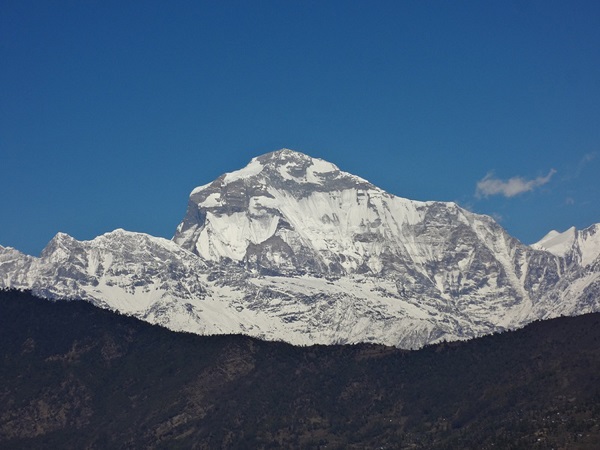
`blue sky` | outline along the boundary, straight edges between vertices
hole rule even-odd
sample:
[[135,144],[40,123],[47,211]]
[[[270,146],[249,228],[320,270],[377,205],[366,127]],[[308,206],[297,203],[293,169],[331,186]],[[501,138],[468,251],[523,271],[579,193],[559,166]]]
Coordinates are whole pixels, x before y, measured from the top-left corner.
[[5,1],[0,2],[0,243],[36,256],[58,230],[86,240],[119,227],[170,238],[185,212],[188,194],[195,187],[243,166],[254,156],[285,147],[329,160],[396,195],[419,200],[454,201],[478,213],[494,215],[509,232],[527,244],[536,241],[551,229],[581,228],[600,221],[600,3],[596,1],[559,2],[335,1],[210,1]]

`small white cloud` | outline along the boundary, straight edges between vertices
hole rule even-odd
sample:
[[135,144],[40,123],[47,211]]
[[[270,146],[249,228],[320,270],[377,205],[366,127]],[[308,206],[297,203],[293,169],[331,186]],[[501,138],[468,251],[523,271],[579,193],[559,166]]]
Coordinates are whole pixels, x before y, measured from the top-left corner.
[[594,162],[600,154],[598,151],[594,151],[585,154],[580,158],[576,165],[574,164],[567,170],[562,172],[562,181],[569,181],[578,178],[586,168],[594,163]]
[[567,197],[565,200],[565,204],[568,205],[573,205],[575,204],[575,200],[571,197]]
[[502,195],[509,198],[532,190],[549,182],[552,177],[557,171],[552,168],[547,175],[528,180],[521,177],[514,177],[507,180],[502,180],[495,177],[493,173],[489,173],[481,180],[477,183],[476,194],[478,198],[494,195]]
[[598,152],[596,151],[592,152],[591,152],[584,155],[580,162],[580,164],[585,164],[594,160],[598,156]]
[[592,152],[585,154],[579,162],[577,169],[576,177],[577,176],[581,175],[580,174],[586,166],[597,158],[598,154],[598,152]]

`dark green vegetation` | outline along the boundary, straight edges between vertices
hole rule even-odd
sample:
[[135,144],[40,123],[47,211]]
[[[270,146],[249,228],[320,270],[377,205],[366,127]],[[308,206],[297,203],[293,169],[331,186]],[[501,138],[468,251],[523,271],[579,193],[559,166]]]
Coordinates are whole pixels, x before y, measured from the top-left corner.
[[176,333],[79,302],[47,302],[19,292],[0,292],[0,448],[257,448],[523,448],[597,448],[600,437],[600,314],[535,323],[522,330],[460,343],[443,344],[412,352],[372,345],[297,348],[283,343],[268,343],[241,336],[204,337]]

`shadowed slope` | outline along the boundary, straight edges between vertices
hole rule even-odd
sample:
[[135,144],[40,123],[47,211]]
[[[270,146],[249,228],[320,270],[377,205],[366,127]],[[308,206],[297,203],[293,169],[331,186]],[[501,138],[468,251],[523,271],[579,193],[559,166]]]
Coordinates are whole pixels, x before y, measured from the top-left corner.
[[0,296],[0,448],[160,448],[319,448],[374,448],[482,448],[493,444],[498,448],[589,448],[600,439],[600,316],[590,315],[535,323],[522,330],[460,343],[442,344],[411,352],[375,345],[296,347],[239,336],[203,337],[173,332],[79,302],[47,302],[19,292],[3,291]]

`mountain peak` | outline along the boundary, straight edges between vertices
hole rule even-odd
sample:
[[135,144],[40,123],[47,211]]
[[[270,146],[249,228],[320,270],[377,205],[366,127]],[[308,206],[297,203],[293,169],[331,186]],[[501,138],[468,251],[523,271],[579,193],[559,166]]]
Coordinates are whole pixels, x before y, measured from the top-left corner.
[[[334,163],[285,148],[253,158],[243,169],[222,175],[212,182],[194,189],[190,196],[187,214],[174,236],[175,242],[207,259],[216,261],[226,258],[236,261],[255,258],[255,246],[276,246],[275,254],[282,251],[286,254],[283,265],[296,268],[310,265],[319,273],[330,271],[321,267],[333,264],[336,271],[343,271],[336,256],[320,257],[321,252],[330,254],[338,244],[349,248],[355,246],[353,235],[369,233],[370,226],[364,221],[363,213],[368,214],[368,221],[374,220],[373,229],[381,220],[373,209],[384,208],[381,198],[391,196],[362,178],[340,170]],[[340,244],[335,236],[341,233],[349,243]],[[353,256],[350,264],[353,268],[358,264]],[[345,254],[342,258],[345,265],[347,260]],[[312,260],[311,265],[303,260]]]
[[70,251],[69,249],[73,247],[77,242],[74,238],[67,234],[62,232],[58,232],[49,242],[43,250],[42,249],[41,256],[43,258],[53,258],[57,260],[66,258],[66,257]]
[[270,152],[256,157],[251,161],[257,161],[266,166],[277,166],[293,164],[302,164],[307,165],[318,164],[327,165],[330,170],[339,170],[335,165],[319,158],[314,158],[304,153],[286,148],[283,148],[276,151]]
[[539,241],[530,246],[535,249],[547,251],[559,257],[565,257],[569,256],[578,260],[581,265],[586,266],[595,261],[600,255],[600,224],[594,224],[582,230],[578,230],[573,226],[561,233],[554,230],[550,232]]
[[314,158],[306,154],[288,149],[282,149],[277,151],[265,154],[252,160],[251,164],[259,164],[264,167],[264,172],[270,179],[274,178],[284,182],[289,181],[301,184],[323,185],[327,180],[336,179],[340,177],[345,178],[349,177],[358,178],[350,174],[343,172],[334,164],[319,158]]
[[575,240],[577,231],[575,227],[573,226],[563,232],[559,232],[555,230],[552,230],[548,233],[539,241],[531,245],[531,247],[539,250],[546,250],[558,256],[565,256],[567,252],[571,249]]
[[334,164],[319,158],[314,158],[306,154],[289,149],[285,148],[253,158],[244,168],[223,175],[212,182],[198,187],[192,191],[190,199],[199,204],[224,189],[231,193],[233,190],[245,192],[244,196],[254,196],[258,192],[263,192],[271,188],[288,192],[301,197],[312,191],[338,191],[352,187],[363,189],[378,189],[372,184],[358,176],[342,171]]
[[257,159],[264,160],[262,159],[271,160],[275,160],[287,158],[306,159],[312,159],[310,156],[298,151],[287,148],[282,148],[275,151],[269,152],[252,159]]

